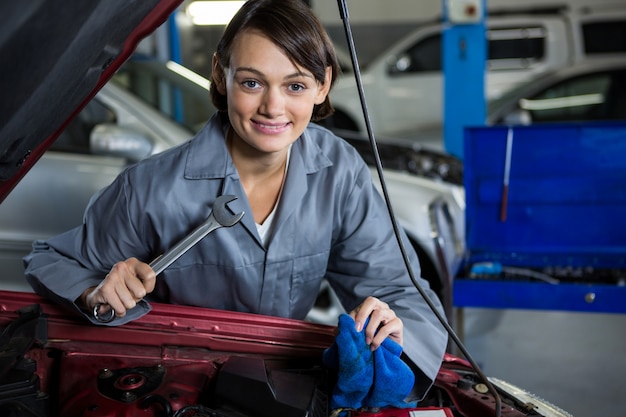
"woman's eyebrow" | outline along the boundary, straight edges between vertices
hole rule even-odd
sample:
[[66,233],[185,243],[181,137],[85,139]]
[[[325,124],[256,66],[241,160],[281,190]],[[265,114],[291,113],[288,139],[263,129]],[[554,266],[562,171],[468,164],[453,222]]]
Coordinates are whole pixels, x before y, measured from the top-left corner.
[[238,67],[235,69],[235,73],[242,72],[250,72],[255,74],[259,76],[263,76],[263,73],[251,67]]
[[[235,69],[235,73],[242,72],[250,72],[260,77],[265,77],[264,73],[252,67],[238,67]],[[301,77],[314,78],[311,74],[300,71],[287,75],[284,79],[291,79]]]

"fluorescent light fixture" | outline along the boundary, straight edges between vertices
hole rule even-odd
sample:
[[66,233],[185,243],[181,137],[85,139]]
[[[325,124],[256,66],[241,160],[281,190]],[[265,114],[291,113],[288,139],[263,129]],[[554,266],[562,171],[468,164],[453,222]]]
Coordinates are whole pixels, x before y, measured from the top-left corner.
[[175,62],[173,61],[166,61],[166,67],[172,71],[192,82],[208,90],[210,86],[210,81],[204,77]]
[[246,1],[234,1],[195,1],[189,4],[186,9],[186,13],[191,19],[194,25],[206,26],[207,25],[227,25],[235,14]]

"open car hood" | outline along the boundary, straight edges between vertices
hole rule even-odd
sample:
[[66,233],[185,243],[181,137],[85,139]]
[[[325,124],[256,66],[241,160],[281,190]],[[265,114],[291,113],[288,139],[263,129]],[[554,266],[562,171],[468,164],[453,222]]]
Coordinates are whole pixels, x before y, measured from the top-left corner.
[[70,120],[91,99],[135,49],[139,41],[152,32],[167,19],[182,0],[31,0],[2,2],[0,6],[0,53],[2,59],[0,66],[0,90],[3,96],[0,102],[0,203],[53,142]]

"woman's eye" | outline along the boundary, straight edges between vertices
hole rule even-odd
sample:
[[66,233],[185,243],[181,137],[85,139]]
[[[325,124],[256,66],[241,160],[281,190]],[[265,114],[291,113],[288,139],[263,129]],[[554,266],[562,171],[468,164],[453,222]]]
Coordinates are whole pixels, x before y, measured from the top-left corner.
[[258,85],[258,83],[256,81],[252,80],[247,80],[243,82],[243,85],[248,88],[250,88],[252,89],[257,87]]
[[303,85],[299,84],[291,84],[290,86],[290,90],[294,92],[299,92],[305,89],[305,88]]

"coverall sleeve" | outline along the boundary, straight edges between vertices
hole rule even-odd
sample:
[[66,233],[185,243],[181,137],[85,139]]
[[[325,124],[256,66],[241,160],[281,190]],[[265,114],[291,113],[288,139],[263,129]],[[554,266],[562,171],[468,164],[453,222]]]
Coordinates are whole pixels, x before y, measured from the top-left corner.
[[[359,172],[357,180],[343,202],[340,233],[333,245],[328,271],[327,279],[348,312],[359,304],[368,296],[374,296],[387,303],[404,323],[404,351],[416,369],[416,385],[414,391],[419,397],[424,395],[436,377],[447,345],[447,332],[418,291],[411,280],[392,226],[386,205],[373,183],[369,169],[365,167]],[[440,300],[430,288],[428,282],[420,276],[419,260],[405,233],[399,228],[414,276],[443,317],[445,317]]]
[[[82,225],[44,241],[40,240],[33,242],[33,250],[24,259],[25,277],[36,293],[78,312],[95,324],[105,324],[94,319],[93,312],[81,309],[75,301],[87,288],[97,286],[104,278],[114,263],[127,258],[128,249],[121,242],[137,241],[128,222],[126,198],[122,176],[110,186],[92,198],[86,211]],[[124,318],[116,318],[106,325],[120,325],[139,318],[151,310],[150,305],[142,299],[136,307],[128,311]],[[132,248],[142,247],[131,244]]]

